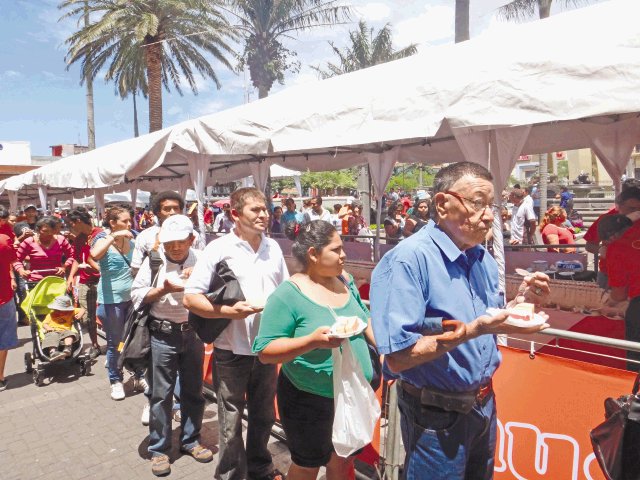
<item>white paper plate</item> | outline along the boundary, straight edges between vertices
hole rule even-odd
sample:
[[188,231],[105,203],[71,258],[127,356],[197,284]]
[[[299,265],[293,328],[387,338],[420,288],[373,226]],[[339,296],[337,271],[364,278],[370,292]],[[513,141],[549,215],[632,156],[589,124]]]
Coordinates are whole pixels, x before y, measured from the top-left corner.
[[[517,327],[524,328],[539,326],[544,324],[547,320],[541,314],[535,313],[533,318],[531,321],[527,321],[518,319],[512,319],[510,316],[505,322],[505,324]],[[488,308],[487,313],[492,316],[500,314],[504,309],[492,308]]]
[[166,277],[167,281],[173,285],[176,286],[180,287],[184,287],[186,283],[187,279],[186,279],[182,277],[176,272],[171,272],[166,275]]
[[366,329],[367,325],[362,319],[358,319],[358,328],[354,332],[348,333],[336,333],[335,330],[338,326],[338,322],[331,326],[331,330],[328,335],[333,338],[349,338],[353,336],[357,335],[361,333]]

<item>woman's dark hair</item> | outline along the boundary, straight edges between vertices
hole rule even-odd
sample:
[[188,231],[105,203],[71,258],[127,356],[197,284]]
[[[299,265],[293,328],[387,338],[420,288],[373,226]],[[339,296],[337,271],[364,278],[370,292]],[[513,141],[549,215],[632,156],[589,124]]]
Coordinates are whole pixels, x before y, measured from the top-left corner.
[[180,210],[184,210],[184,201],[182,197],[178,193],[174,191],[164,191],[159,193],[153,198],[151,207],[154,214],[159,215],[161,208],[161,202],[168,200],[174,200],[178,202]]
[[82,207],[78,207],[78,208],[71,210],[66,217],[67,221],[72,221],[74,222],[79,221],[87,225],[92,226],[92,219],[90,215],[87,210]]
[[400,207],[399,202],[392,202],[389,206],[387,210],[387,216],[391,217],[399,208]]
[[294,241],[292,248],[292,255],[306,268],[308,265],[307,251],[312,247],[319,252],[330,243],[332,236],[337,233],[335,227],[329,222],[322,220],[315,220],[301,225],[294,222],[287,223],[285,227],[285,235]]
[[42,227],[46,226],[53,230],[57,228],[58,224],[58,220],[54,217],[49,216],[45,216],[40,219],[36,222],[36,230],[39,231]]
[[110,228],[111,224],[111,221],[117,221],[118,217],[123,213],[129,213],[129,208],[115,207],[110,208],[106,211],[106,215],[104,223],[107,228]]

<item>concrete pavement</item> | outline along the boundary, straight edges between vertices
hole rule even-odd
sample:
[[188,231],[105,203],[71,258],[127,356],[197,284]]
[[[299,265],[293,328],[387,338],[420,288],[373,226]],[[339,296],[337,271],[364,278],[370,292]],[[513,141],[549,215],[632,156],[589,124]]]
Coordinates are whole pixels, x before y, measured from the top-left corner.
[[[20,347],[9,352],[5,374],[8,384],[8,389],[0,393],[0,480],[21,480],[45,478],[49,480],[106,479],[116,480],[153,479],[147,454],[148,428],[141,424],[140,417],[145,400],[144,394],[132,392],[132,382],[125,377],[126,399],[118,402],[111,400],[108,381],[104,364],[105,356],[98,357],[89,376],[80,376],[77,370],[72,368],[57,368],[55,377],[46,379],[42,387],[35,386],[30,374],[24,372],[24,353],[32,350],[29,327],[19,326]],[[179,425],[174,421],[172,460],[172,472],[168,479],[213,479],[215,463],[201,464],[190,457],[179,454]],[[216,406],[207,401],[201,442],[216,452],[218,443],[218,428]],[[290,463],[289,453],[284,443],[272,438],[270,445],[276,467],[286,472]]]

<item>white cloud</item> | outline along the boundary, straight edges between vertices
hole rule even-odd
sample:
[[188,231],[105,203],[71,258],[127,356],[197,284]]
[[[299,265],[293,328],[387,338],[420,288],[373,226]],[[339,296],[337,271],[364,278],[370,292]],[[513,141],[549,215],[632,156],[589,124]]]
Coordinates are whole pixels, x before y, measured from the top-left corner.
[[368,22],[387,21],[391,14],[391,10],[389,6],[383,3],[377,2],[372,2],[359,6],[355,6],[354,9],[358,17]]
[[174,116],[183,113],[183,109],[179,106],[175,105],[168,108],[167,112],[166,112],[168,116]]
[[224,109],[227,107],[224,102],[218,99],[202,102],[196,101],[192,106],[192,110],[191,114],[192,118],[198,117],[215,113]]
[[454,33],[454,21],[455,13],[452,6],[425,6],[423,12],[413,18],[395,23],[394,42],[398,47],[403,47],[412,43],[423,44],[439,43],[445,40],[452,38]]
[[1,73],[0,74],[0,78],[11,79],[18,78],[22,76],[23,75],[19,72],[14,70],[6,70],[5,72]]

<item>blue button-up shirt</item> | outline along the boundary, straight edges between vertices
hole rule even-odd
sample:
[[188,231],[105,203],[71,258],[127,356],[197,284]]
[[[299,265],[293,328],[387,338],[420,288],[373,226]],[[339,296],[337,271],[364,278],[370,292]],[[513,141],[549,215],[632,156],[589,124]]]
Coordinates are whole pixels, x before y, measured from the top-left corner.
[[[422,336],[442,333],[442,319],[454,319],[469,323],[486,312],[487,307],[504,307],[504,295],[499,289],[497,264],[481,245],[462,252],[438,226],[431,222],[429,224],[387,253],[373,271],[370,295],[372,324],[378,348],[381,354],[389,354],[413,346]],[[500,363],[501,358],[494,335],[482,335],[477,338],[467,341],[438,358],[394,375],[385,367],[386,376],[403,379],[417,386],[455,392],[471,391],[489,381]]]

